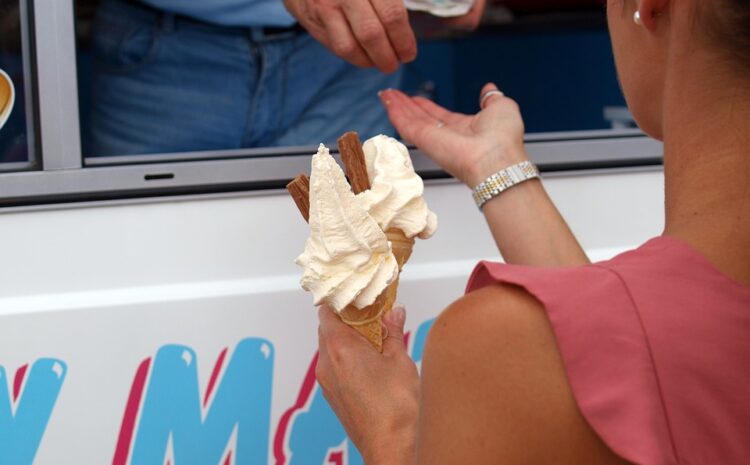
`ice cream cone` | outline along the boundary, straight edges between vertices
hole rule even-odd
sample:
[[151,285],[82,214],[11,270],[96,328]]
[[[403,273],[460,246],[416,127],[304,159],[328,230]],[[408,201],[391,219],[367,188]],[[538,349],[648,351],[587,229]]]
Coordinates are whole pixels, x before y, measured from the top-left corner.
[[[380,264],[387,262],[388,268],[381,268],[388,274],[374,275],[363,275],[371,280],[376,276],[378,281],[368,281],[367,286],[376,285],[373,290],[381,288],[398,268],[396,276],[367,307],[359,308],[351,303],[338,312],[340,319],[361,334],[379,351],[383,351],[383,327],[382,318],[393,306],[396,300],[400,273],[411,255],[415,241],[413,237],[427,238],[435,231],[436,219],[419,197],[422,189],[416,189],[415,178],[419,177],[413,170],[406,147],[391,138],[376,136],[373,141],[375,152],[369,152],[375,158],[385,153],[384,163],[392,165],[395,175],[377,178],[381,184],[400,184],[402,188],[395,197],[376,198],[372,199],[394,203],[388,208],[380,208],[381,213],[393,212],[394,207],[414,210],[407,222],[401,217],[396,218],[396,224],[404,225],[412,237],[408,237],[399,227],[386,227],[394,218],[376,218],[371,214],[367,191],[372,189],[365,152],[356,132],[348,132],[338,140],[339,152],[349,178],[348,182],[333,166],[339,167],[322,144],[317,155],[313,157],[311,177],[317,179],[331,179],[338,182],[340,189],[328,192],[329,202],[349,203],[349,208],[355,212],[365,206],[359,220],[368,219],[370,225],[368,230],[368,221],[359,221],[363,228],[362,237],[368,238],[368,249],[348,253],[370,253],[370,260],[382,260],[375,263],[380,271]],[[320,182],[316,184],[305,175],[300,175],[286,186],[305,220],[311,222],[311,195],[316,195],[315,199],[327,198],[322,193],[331,183]],[[299,257],[297,263],[306,268],[302,286],[308,290],[315,289],[309,283],[318,283],[320,272],[311,267],[312,272],[308,275],[308,262],[312,262],[316,254],[308,253],[307,246],[304,254]],[[366,287],[344,295],[348,297],[371,298],[373,292]],[[364,194],[366,199],[358,203],[343,187],[344,183],[354,195]],[[388,240],[393,257],[383,256],[385,245],[384,239]],[[328,301],[331,295],[315,295],[316,302]],[[330,214],[328,222],[336,224],[337,214]],[[420,216],[425,216],[423,228],[419,229]],[[316,209],[315,220],[320,221],[321,213]],[[320,235],[319,222],[312,231]],[[379,168],[382,174],[383,166],[376,163],[375,174]],[[383,229],[382,234],[373,230],[372,226]],[[336,212],[350,211],[340,207]],[[307,242],[314,248],[317,242]],[[323,286],[319,289],[336,289]],[[378,196],[385,191],[381,187]],[[363,271],[349,270],[354,273]]]
[[410,257],[415,243],[415,239],[407,237],[400,229],[389,229],[385,232],[388,239],[391,243],[393,253],[399,266],[399,273],[403,268],[403,267]]
[[373,304],[362,309],[349,305],[340,311],[339,314],[343,322],[350,326],[365,337],[379,352],[382,352],[383,339],[382,320],[382,316],[392,307],[395,300],[398,283],[398,278],[382,291]]
[[396,299],[400,273],[411,255],[414,244],[414,238],[407,238],[402,231],[395,229],[390,229],[385,233],[391,243],[393,253],[399,266],[399,276],[381,292],[373,304],[362,309],[349,305],[340,312],[341,319],[365,337],[378,351],[382,352],[383,337],[382,326],[382,318],[393,306]]

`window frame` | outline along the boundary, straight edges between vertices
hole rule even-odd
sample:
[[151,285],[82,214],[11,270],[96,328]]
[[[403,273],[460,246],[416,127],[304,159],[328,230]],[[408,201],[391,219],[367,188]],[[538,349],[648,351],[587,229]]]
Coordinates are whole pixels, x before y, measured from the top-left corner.
[[[28,72],[36,78],[36,120],[38,124],[36,152],[40,169],[36,171],[0,172],[0,208],[56,203],[255,190],[278,189],[299,173],[308,172],[310,155],[316,151],[316,147],[289,147],[93,158],[83,158],[81,149],[80,114],[78,99],[77,58],[74,11],[74,0],[24,0],[31,6],[30,37],[32,61]],[[643,135],[638,129],[608,129],[602,130],[528,134],[525,139],[530,156],[543,172],[661,165],[663,145]],[[414,166],[424,178],[445,178],[450,177],[418,150],[412,150]]]
[[[19,6],[21,45],[21,55],[24,86],[24,93],[27,154],[29,160],[18,162],[10,162],[0,163],[0,176],[6,172],[37,169],[42,166],[38,150],[38,135],[40,134],[37,116],[38,112],[37,74],[34,61],[35,54],[34,43],[34,32],[32,17],[33,13],[32,0],[19,0]],[[16,105],[20,99],[16,98]]]

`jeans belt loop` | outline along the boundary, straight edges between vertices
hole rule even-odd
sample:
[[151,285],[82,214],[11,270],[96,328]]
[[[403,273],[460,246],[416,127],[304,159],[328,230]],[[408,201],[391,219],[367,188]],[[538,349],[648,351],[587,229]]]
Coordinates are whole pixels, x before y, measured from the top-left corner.
[[258,27],[251,27],[251,36],[254,41],[259,42],[287,39],[292,38],[306,31],[298,22],[292,25],[285,27],[272,26]]
[[250,35],[252,42],[256,43],[263,42],[265,38],[264,29],[263,27],[251,27],[249,28],[250,32]]

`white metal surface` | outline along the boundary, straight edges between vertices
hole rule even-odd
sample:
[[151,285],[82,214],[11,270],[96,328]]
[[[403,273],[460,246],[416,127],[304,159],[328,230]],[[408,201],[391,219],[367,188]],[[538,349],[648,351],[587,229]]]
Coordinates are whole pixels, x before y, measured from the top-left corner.
[[[302,251],[308,230],[286,192],[274,191],[262,196],[21,212],[0,215],[0,360],[6,375],[0,382],[0,404],[5,382],[12,409],[21,409],[33,380],[28,374],[46,356],[55,362],[45,368],[59,378],[58,396],[50,411],[42,439],[37,445],[20,443],[0,449],[0,454],[24,447],[35,449],[37,465],[120,464],[142,465],[148,462],[135,450],[159,439],[145,432],[148,425],[146,399],[157,391],[158,364],[172,343],[182,346],[186,367],[197,367],[201,410],[204,420],[218,402],[222,386],[230,386],[227,364],[214,363],[225,348],[229,350],[225,360],[240,360],[244,341],[254,343],[273,369],[269,415],[250,416],[255,437],[267,442],[267,448],[252,456],[240,419],[220,446],[239,464],[321,464],[310,450],[325,450],[324,460],[358,464],[356,455],[347,455],[347,443],[342,437],[328,445],[319,435],[336,430],[317,409],[315,389],[304,396],[305,380],[316,349],[316,319],[310,296],[297,287],[300,271],[292,261]],[[413,333],[461,293],[469,272],[478,259],[498,257],[495,246],[466,188],[448,181],[428,185],[426,198],[439,217],[439,231],[432,240],[419,242],[402,276],[399,297],[409,308],[407,327]],[[656,171],[561,175],[547,179],[545,185],[592,258],[604,259],[662,232],[662,174]],[[164,457],[176,465],[201,462],[216,441],[200,433],[176,433],[163,443]],[[133,438],[123,443],[128,401],[138,383],[138,367],[150,363],[132,424]],[[317,433],[304,429],[303,415],[310,415],[321,425]],[[188,450],[178,436],[199,447],[192,458],[174,459]],[[301,398],[305,404],[285,423],[284,416]],[[206,394],[215,365],[218,375],[214,394]],[[175,398],[186,388],[177,377],[173,378]],[[262,411],[263,394],[252,403]],[[20,458],[6,463],[26,465]],[[411,339],[415,358],[420,350]],[[261,375],[250,381],[263,385]],[[34,435],[21,432],[28,443]],[[18,368],[30,366],[18,376]],[[18,397],[12,394],[18,382]]]

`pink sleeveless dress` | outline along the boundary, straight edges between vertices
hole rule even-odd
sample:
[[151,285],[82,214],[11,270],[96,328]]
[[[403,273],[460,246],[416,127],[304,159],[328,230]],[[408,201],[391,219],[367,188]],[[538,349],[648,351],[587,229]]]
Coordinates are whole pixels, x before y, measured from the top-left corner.
[[577,268],[537,268],[482,262],[475,268],[466,292],[499,282],[521,286],[543,304],[550,320],[578,406],[593,429],[616,454],[638,465],[729,465],[750,464],[750,289],[722,274],[688,245],[670,237],[658,237],[638,248],[605,262]]

